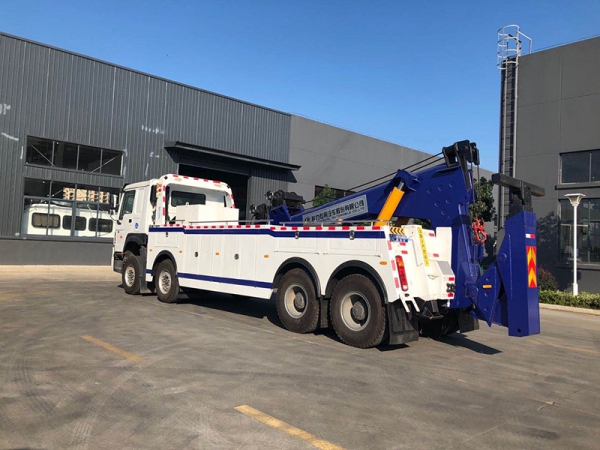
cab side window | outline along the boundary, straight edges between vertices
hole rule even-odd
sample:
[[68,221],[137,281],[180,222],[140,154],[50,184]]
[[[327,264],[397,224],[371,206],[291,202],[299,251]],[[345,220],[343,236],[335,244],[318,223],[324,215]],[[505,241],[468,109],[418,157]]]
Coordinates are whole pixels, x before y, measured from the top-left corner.
[[122,219],[125,214],[131,214],[133,211],[135,196],[136,191],[129,191],[125,193],[123,197],[122,202],[121,212],[118,219]]

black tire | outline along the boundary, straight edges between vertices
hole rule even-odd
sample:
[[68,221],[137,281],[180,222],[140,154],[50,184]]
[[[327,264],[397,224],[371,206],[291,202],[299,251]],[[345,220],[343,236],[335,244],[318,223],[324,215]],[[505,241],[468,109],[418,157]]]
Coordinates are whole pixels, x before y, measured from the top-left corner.
[[459,331],[459,323],[458,316],[456,311],[451,310],[445,313],[443,318],[429,321],[422,321],[420,324],[420,332],[422,337],[438,339],[444,336],[452,334]]
[[164,303],[174,303],[177,301],[180,289],[179,286],[177,274],[172,261],[170,259],[166,259],[157,266],[155,272],[154,283],[158,299]]
[[332,325],[339,338],[346,344],[360,348],[367,348],[379,345],[382,341],[386,332],[386,313],[380,292],[371,280],[365,276],[358,274],[345,276],[336,286],[331,297],[330,313]]
[[141,266],[139,258],[130,251],[125,252],[122,270],[122,284],[126,293],[132,295],[138,295],[141,290],[141,281],[140,276]]
[[319,305],[314,284],[310,276],[303,269],[297,268],[291,270],[284,274],[279,284],[276,296],[276,305],[278,315],[285,328],[292,332],[301,333],[307,333],[315,331],[317,329],[319,317]]

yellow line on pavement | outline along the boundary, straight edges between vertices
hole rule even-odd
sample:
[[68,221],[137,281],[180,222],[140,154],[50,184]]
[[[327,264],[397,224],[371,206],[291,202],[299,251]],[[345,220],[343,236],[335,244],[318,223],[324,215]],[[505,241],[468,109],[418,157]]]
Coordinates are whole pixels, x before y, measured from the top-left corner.
[[88,335],[83,335],[82,338],[99,346],[104,348],[125,358],[137,363],[141,362],[144,360],[140,357],[124,350],[119,348],[100,340]]
[[235,408],[236,410],[261,422],[276,429],[299,439],[317,448],[324,450],[343,450],[343,448],[335,444],[333,444],[307,432],[293,426],[277,419],[271,416],[253,408],[247,405],[242,405]]
[[531,340],[530,342],[537,344],[546,345],[558,348],[576,351],[583,352],[600,355],[600,352],[595,350],[579,348],[575,347],[558,344],[555,344],[546,342],[542,342],[535,340]]

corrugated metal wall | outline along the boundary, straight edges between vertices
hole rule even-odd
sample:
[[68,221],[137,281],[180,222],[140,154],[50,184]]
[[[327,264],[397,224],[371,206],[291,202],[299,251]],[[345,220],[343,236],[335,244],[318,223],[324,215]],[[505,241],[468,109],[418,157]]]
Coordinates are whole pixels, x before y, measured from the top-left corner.
[[248,207],[252,204],[257,205],[265,202],[265,195],[267,191],[274,192],[278,190],[287,190],[287,184],[290,180],[290,173],[264,168],[253,168],[248,188]]
[[[168,81],[0,33],[0,193],[0,236],[12,236],[19,232],[22,203],[23,176],[27,175],[62,181],[76,181],[87,184],[98,183],[107,186],[116,186],[176,171],[177,164],[164,148],[164,141],[181,141],[204,147],[287,163],[289,158],[290,115],[285,114]],[[123,177],[75,174],[59,170],[27,167],[24,163],[28,135],[124,151]],[[275,188],[274,184],[283,187],[278,171],[258,171],[256,180],[251,179],[249,203],[260,201],[266,190]]]

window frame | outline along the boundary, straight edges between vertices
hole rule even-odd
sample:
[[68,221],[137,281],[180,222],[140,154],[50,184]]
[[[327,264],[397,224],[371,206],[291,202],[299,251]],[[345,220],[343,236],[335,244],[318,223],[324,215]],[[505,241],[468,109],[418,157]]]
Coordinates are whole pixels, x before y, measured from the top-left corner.
[[[107,219],[105,214],[114,214],[111,203],[111,196],[117,194],[122,189],[105,186],[93,186],[83,183],[66,183],[61,181],[29,177],[25,176],[22,183],[24,188],[28,180],[39,181],[48,183],[47,196],[22,195],[21,223],[19,236],[34,238],[77,241],[88,240],[105,242],[114,236],[104,236],[97,232],[92,236],[80,235],[76,232],[86,231],[90,219],[81,215],[79,205],[85,203],[94,205],[96,213],[94,218],[114,221],[114,218]],[[32,214],[42,214],[47,216],[49,221],[49,217],[53,215],[59,217],[58,227],[27,225],[40,230],[45,229],[45,234],[25,233],[25,221],[31,220],[24,215],[25,208],[29,205],[43,204],[45,212]],[[68,187],[73,189],[72,198],[62,198],[53,196],[55,183],[63,188]],[[67,236],[48,232],[53,229],[68,230],[62,226],[65,217],[71,217],[71,227]],[[70,216],[56,214],[50,212],[53,205],[70,208]],[[78,193],[81,189],[87,191],[94,189],[95,200],[89,200],[87,193],[85,199],[77,200]],[[81,229],[76,228],[77,220],[85,219],[85,227]],[[121,205],[117,205],[117,211]],[[102,213],[106,217],[100,217]],[[115,228],[113,224],[113,232]],[[110,232],[101,234],[109,234]]]
[[[119,214],[118,218],[119,220],[123,220],[124,215],[127,214],[133,214],[134,208],[135,208],[135,204],[136,194],[137,190],[133,189],[132,190],[126,191],[124,192],[120,203],[119,210]],[[126,199],[128,196],[132,196],[133,200],[131,204],[131,209],[129,212],[125,212],[126,203]]]
[[[595,181],[593,180],[593,176],[592,169],[593,165],[592,162],[595,155],[600,159],[600,149],[591,149],[589,150],[576,151],[568,152],[564,152],[559,154],[560,158],[559,175],[559,184],[567,186],[567,185],[571,186],[579,184],[600,184],[600,179]],[[564,178],[564,168],[563,168],[565,156],[576,155],[580,155],[583,154],[587,154],[588,158],[587,181],[573,181],[565,182],[563,176]]]
[[[60,229],[61,225],[60,216],[56,214],[51,213],[33,213],[31,217],[31,226],[35,228],[44,229],[48,230],[49,229]],[[46,217],[47,225],[36,225],[35,220],[36,216]],[[50,226],[50,219],[58,219],[58,223],[57,226]]]
[[[589,266],[600,267],[600,261],[592,261],[592,256],[593,252],[590,249],[590,240],[592,237],[592,224],[600,224],[600,218],[596,219],[591,219],[591,210],[590,205],[592,201],[600,202],[600,197],[585,197],[578,207],[578,220],[576,225],[578,230],[578,264],[583,264]],[[567,244],[573,245],[572,241],[573,231],[573,215],[569,218],[563,219],[564,214],[564,206],[572,208],[568,199],[558,199],[558,216],[559,220],[558,225],[558,264],[572,264],[573,256],[569,257],[564,257],[565,253],[561,250],[567,247]],[[568,227],[569,242],[563,245],[563,227]],[[587,240],[587,244],[585,248],[579,245],[579,241],[584,239],[584,236]],[[586,215],[583,214],[586,210]]]
[[[97,147],[89,145],[76,143],[60,140],[38,137],[39,136],[28,135],[27,139],[25,159],[25,165],[37,167],[49,168],[55,170],[62,170],[76,173],[99,174],[103,176],[114,177],[123,177],[123,162],[125,154],[125,151],[109,148]],[[37,164],[34,162],[28,162],[29,149],[30,145],[29,140],[34,139],[51,142],[52,152],[51,154],[50,165]],[[57,166],[55,165],[56,161],[55,155],[57,150],[58,144],[63,144],[77,147],[77,154],[76,167],[75,169]],[[98,170],[92,170],[92,171],[80,169],[80,165],[81,147],[92,149],[99,151],[100,153]],[[106,163],[104,161],[104,151],[119,154],[120,158],[120,166],[118,174],[103,172],[102,170],[103,166],[115,158],[113,158]]]

